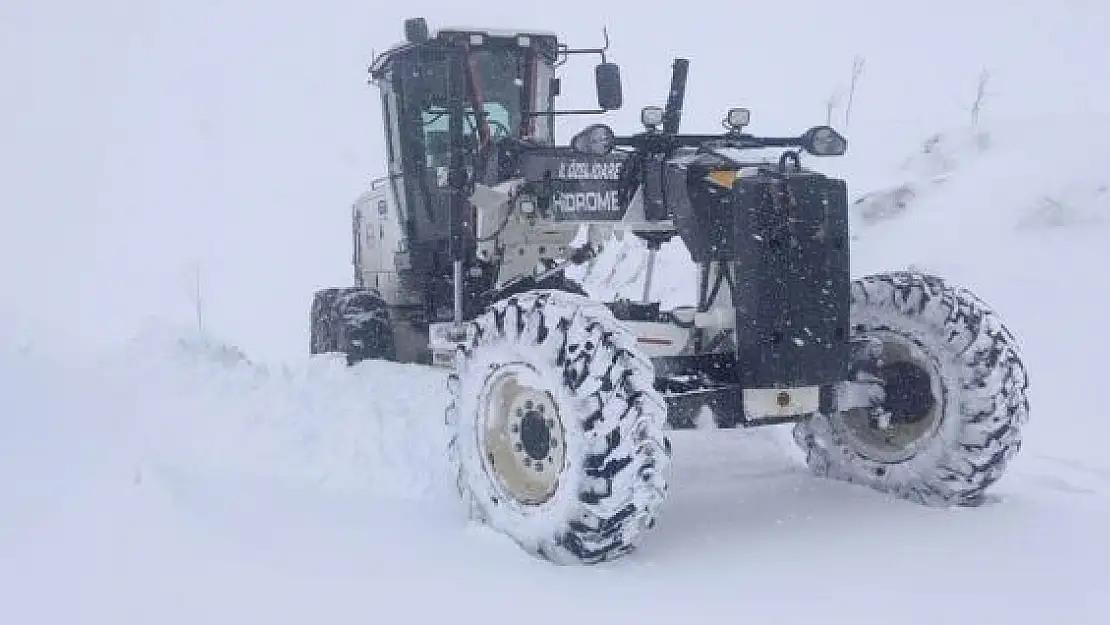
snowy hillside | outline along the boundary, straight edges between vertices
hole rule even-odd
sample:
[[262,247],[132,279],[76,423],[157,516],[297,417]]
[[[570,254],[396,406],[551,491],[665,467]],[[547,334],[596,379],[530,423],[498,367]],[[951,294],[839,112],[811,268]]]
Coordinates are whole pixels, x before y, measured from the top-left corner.
[[[639,103],[661,99],[671,56],[692,57],[689,127],[711,129],[729,104],[752,104],[758,132],[824,122],[824,99],[847,80],[855,54],[868,58],[847,135],[850,156],[819,165],[852,181],[854,274],[917,266],[968,286],[997,308],[1018,337],[1031,374],[1032,417],[1024,448],[987,507],[934,511],[807,474],[785,429],[675,433],[675,477],[659,525],[636,553],[610,566],[559,568],[531,559],[509,541],[465,523],[446,467],[443,374],[418,367],[306,358],[307,306],[312,289],[348,280],[347,207],[379,165],[376,99],[363,82],[368,53],[398,39],[404,13],[363,3],[154,4],[117,0],[97,6],[62,1],[0,5],[0,66],[8,84],[0,108],[0,181],[4,190],[0,276],[0,623],[113,624],[452,622],[471,623],[819,623],[826,625],[969,623],[1095,625],[1110,621],[1101,582],[1110,576],[1110,462],[1105,453],[1104,363],[1110,227],[1110,90],[1095,61],[1110,55],[1100,27],[1110,13],[1088,1],[1014,10],[1012,3],[888,5],[803,2],[788,18],[750,15],[763,28],[735,44],[740,63],[722,59],[734,21],[638,10],[636,24],[620,23],[620,10],[509,11],[510,5],[420,7],[434,23],[522,24],[563,30],[587,46],[606,22],[626,81],[626,108],[615,121],[631,128]],[[644,250],[633,243],[611,249],[590,271],[587,282],[594,294],[637,293]],[[681,245],[662,253],[659,290],[670,303],[689,300]],[[969,129],[969,108],[982,67],[991,68],[991,90],[977,129]],[[194,263],[202,268],[206,334],[197,334],[190,298]],[[736,84],[711,86],[712,75],[742,73]],[[666,46],[654,40],[663,21],[674,26]],[[718,3],[699,13],[733,13]]]

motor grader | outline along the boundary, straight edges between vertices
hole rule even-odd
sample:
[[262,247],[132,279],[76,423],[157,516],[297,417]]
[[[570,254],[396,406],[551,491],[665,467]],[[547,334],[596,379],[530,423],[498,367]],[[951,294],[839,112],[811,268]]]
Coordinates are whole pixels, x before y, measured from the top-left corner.
[[[641,109],[642,130],[620,136],[604,123],[589,123],[564,146],[556,143],[555,120],[614,111],[622,106],[620,68],[606,58],[610,47],[571,49],[552,32],[445,28],[431,33],[424,19],[405,22],[405,41],[374,58],[369,75],[380,92],[387,170],[352,207],[354,284],[317,291],[311,307],[311,353],[342,353],[352,366],[370,358],[445,367],[450,397],[444,413],[460,495],[473,518],[508,536],[533,555],[558,563],[596,563],[627,554],[655,524],[665,499],[672,452],[668,431],[705,425],[722,428],[791,424],[810,468],[818,475],[851,481],[927,505],[975,505],[1001,475],[1021,443],[1021,428],[1028,418],[1027,375],[1013,337],[990,307],[972,293],[934,276],[904,270],[852,278],[846,181],[819,172],[818,159],[843,155],[848,143],[833,127],[817,125],[795,136],[768,137],[749,134],[750,112],[739,107],[722,112],[724,131],[699,135],[680,131],[689,61],[675,59],[665,105]],[[615,233],[641,239],[649,257],[642,297],[599,302],[567,275],[568,268],[591,262]],[[597,109],[560,109],[560,67],[581,55],[601,57],[595,69]],[[655,253],[676,237],[690,254],[690,275],[654,275]],[[676,280],[694,281],[697,301],[668,310],[652,297],[654,284]]]

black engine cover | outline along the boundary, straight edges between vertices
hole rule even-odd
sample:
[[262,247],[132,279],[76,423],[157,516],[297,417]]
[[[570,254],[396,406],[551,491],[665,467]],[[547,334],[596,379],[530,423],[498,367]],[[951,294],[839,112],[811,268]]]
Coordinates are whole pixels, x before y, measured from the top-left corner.
[[[750,388],[821,385],[845,379],[849,360],[850,308],[850,258],[846,187],[844,181],[803,170],[782,173],[773,168],[738,177],[729,188],[708,179],[708,171],[695,166],[687,169],[673,168],[669,173],[669,196],[686,195],[675,204],[675,213],[681,235],[696,262],[722,261],[731,270],[737,334],[737,381]],[[680,179],[687,193],[673,193]]]

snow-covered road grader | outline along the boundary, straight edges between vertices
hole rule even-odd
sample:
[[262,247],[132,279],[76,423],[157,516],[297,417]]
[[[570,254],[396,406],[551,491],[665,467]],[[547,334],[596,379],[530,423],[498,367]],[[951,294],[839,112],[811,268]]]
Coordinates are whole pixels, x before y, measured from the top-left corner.
[[[974,505],[1000,476],[1019,447],[1028,409],[1026,372],[1010,333],[991,309],[971,293],[937,277],[902,271],[851,278],[847,186],[802,162],[845,154],[848,142],[830,126],[816,126],[793,138],[749,135],[749,111],[728,109],[721,134],[680,133],[688,62],[676,59],[665,106],[641,109],[642,131],[618,137],[607,124],[589,124],[566,145],[556,144],[555,120],[567,115],[600,114],[622,107],[621,73],[602,48],[570,49],[551,33],[454,29],[431,32],[422,17],[405,22],[406,41],[375,58],[369,72],[381,95],[388,176],[374,182],[353,208],[354,285],[318,291],[311,307],[311,352],[343,352],[350,364],[373,358],[449,367],[450,399],[445,411],[460,493],[474,518],[509,536],[530,553],[560,563],[595,563],[626,554],[654,524],[667,493],[671,428],[693,428],[707,409],[716,428],[790,423],[812,471],[930,505]],[[565,274],[568,267],[589,262],[615,231],[641,238],[652,258],[661,245],[678,236],[689,252],[698,301],[671,310],[652,300],[652,282],[680,277],[646,275],[643,298],[598,302]],[[596,110],[560,110],[558,67],[575,55],[596,55]]]

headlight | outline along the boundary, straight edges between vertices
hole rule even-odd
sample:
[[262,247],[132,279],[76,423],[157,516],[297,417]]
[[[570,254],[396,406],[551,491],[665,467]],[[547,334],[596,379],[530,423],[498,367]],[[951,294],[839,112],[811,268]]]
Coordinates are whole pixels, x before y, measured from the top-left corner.
[[526,216],[533,216],[536,212],[536,199],[529,195],[522,195],[517,201],[517,205],[520,213]]
[[731,130],[738,131],[750,124],[750,110],[745,108],[734,108],[728,110],[725,121],[725,125]]
[[594,124],[587,127],[574,136],[571,142],[572,149],[579,153],[598,156],[606,155],[612,150],[615,144],[615,136],[611,128],[603,124]]
[[846,153],[846,139],[829,126],[817,126],[807,131],[802,137],[803,148],[811,154],[819,156],[839,156]]
[[663,123],[664,111],[662,108],[654,106],[646,106],[641,111],[641,121],[644,126],[650,129],[659,126]]

